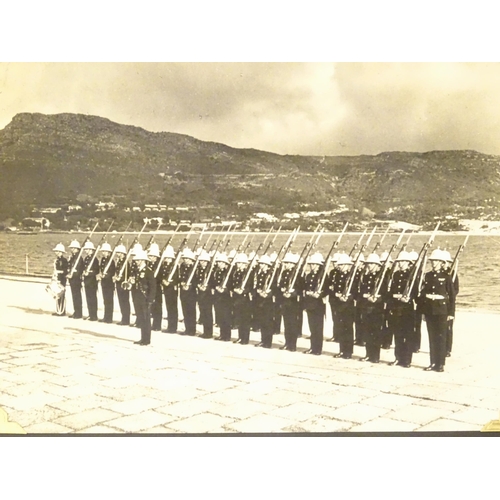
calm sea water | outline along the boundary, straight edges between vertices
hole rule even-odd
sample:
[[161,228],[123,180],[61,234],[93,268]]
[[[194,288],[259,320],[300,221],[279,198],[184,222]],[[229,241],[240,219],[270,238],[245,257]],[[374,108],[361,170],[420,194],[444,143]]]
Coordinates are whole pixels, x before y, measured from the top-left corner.
[[[500,312],[500,236],[488,235],[471,235],[466,248],[461,257],[459,266],[460,292],[457,301],[457,307],[480,309]],[[82,243],[86,234],[60,234],[53,233],[17,234],[1,233],[0,238],[0,273],[19,274],[26,274],[26,263],[28,259],[28,274],[46,276],[51,276],[54,257],[53,247],[60,242],[67,246],[74,237]],[[439,233],[435,240],[434,247],[447,248],[453,256],[466,236]],[[317,249],[325,255],[338,235],[325,233],[319,241]],[[428,235],[417,234],[411,237],[406,249],[419,251],[424,242],[428,240]],[[349,252],[360,235],[348,234],[342,239],[339,249]],[[310,238],[310,234],[298,234],[291,251],[299,252]],[[250,250],[255,249],[267,236],[263,233],[250,233],[247,240],[251,242]],[[388,234],[380,248],[386,251],[397,240],[398,234]],[[288,237],[290,233],[279,233],[273,247],[278,250]],[[234,234],[229,248],[235,248],[243,239],[246,234]],[[155,236],[155,241],[162,247],[170,234],[160,234]],[[173,238],[173,246],[177,249],[185,235],[180,233]],[[107,238],[112,247],[117,242],[118,236],[113,234]],[[151,234],[144,233],[140,239],[143,245],[149,241]],[[372,250],[381,235],[375,235],[368,248]],[[122,242],[126,245],[130,244],[135,236],[127,235]],[[101,238],[102,234],[94,234],[92,240],[96,245]],[[193,245],[198,235],[193,234],[188,241]],[[209,237],[206,232],[202,244]]]

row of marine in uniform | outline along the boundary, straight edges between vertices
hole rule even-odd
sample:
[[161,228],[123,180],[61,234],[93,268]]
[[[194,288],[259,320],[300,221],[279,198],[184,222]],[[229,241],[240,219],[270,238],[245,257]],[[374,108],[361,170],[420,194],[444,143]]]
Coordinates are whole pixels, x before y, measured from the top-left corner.
[[86,241],[82,248],[77,240],[68,245],[71,253],[68,261],[63,257],[64,247],[59,243],[55,268],[61,268],[60,276],[70,285],[74,308],[73,319],[82,318],[82,282],[90,321],[97,321],[97,289],[100,282],[104,309],[103,322],[112,323],[115,289],[121,314],[120,325],[129,325],[131,316],[131,296],[136,316],[135,326],[141,327],[141,338],[136,344],[147,345],[151,342],[151,331],[161,331],[164,306],[167,314],[166,333],[177,333],[179,320],[178,305],[180,301],[185,329],[183,335],[195,336],[197,323],[202,324],[201,338],[214,338],[214,323],[219,327],[220,335],[215,339],[227,342],[231,340],[232,329],[237,329],[238,337],[234,343],[249,344],[251,331],[260,331],[260,347],[271,348],[273,338],[283,323],[285,342],[281,349],[295,351],[302,332],[304,311],[310,331],[310,347],[305,354],[322,355],[326,309],[329,302],[333,321],[333,340],[339,344],[339,352],[336,357],[351,359],[354,344],[365,346],[366,354],[361,360],[379,363],[381,348],[388,349],[394,339],[395,347],[395,364],[406,368],[411,365],[413,353],[419,350],[422,317],[426,320],[430,347],[430,364],[427,370],[444,371],[445,358],[451,354],[455,300],[458,290],[458,276],[449,269],[453,261],[448,251],[436,249],[430,254],[431,270],[426,273],[423,253],[401,251],[393,262],[388,251],[382,254],[372,253],[365,259],[361,250],[355,256],[344,253],[329,254],[326,260],[318,251],[306,256],[290,252],[258,255],[254,252],[208,252],[202,247],[194,252],[186,246],[176,251],[168,244],[162,252],[155,242],[146,251],[137,243],[128,251],[121,243],[112,250],[108,242],[98,246],[102,258],[96,258],[97,251],[92,242]]

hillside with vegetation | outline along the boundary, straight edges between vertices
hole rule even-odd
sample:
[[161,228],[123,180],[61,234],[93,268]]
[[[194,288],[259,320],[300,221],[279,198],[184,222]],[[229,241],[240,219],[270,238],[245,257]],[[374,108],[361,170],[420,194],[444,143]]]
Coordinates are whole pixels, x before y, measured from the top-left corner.
[[277,154],[251,149],[237,149],[218,143],[201,141],[190,136],[167,132],[153,133],[138,127],[118,124],[101,117],[77,114],[55,114],[23,113],[16,115],[0,133],[0,220],[11,219],[15,222],[29,216],[38,207],[67,207],[74,204],[92,206],[97,202],[113,202],[119,211],[129,207],[156,203],[171,206],[188,206],[192,212],[191,219],[218,216],[223,218],[235,213],[244,218],[255,212],[265,212],[280,217],[285,213],[307,210],[327,211],[339,206],[348,207],[338,218],[369,216],[425,224],[445,215],[451,218],[500,218],[500,157],[472,151],[433,151],[424,153],[388,152],[375,155],[321,157]]

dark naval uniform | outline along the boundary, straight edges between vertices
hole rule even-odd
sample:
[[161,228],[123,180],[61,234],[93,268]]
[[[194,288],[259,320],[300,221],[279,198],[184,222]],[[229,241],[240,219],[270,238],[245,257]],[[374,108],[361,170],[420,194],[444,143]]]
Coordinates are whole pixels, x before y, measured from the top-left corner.
[[310,349],[306,352],[311,354],[318,355],[322,353],[324,322],[326,307],[323,299],[326,295],[326,288],[325,284],[319,292],[319,297],[314,297],[312,294],[316,292],[321,279],[321,267],[318,269],[314,269],[307,273],[304,278],[303,293],[303,306],[307,314],[310,332]]
[[[261,332],[261,339],[260,346],[266,348],[271,348],[274,330],[274,312],[273,289],[273,284],[268,283],[271,277],[272,269],[269,265],[266,270],[258,266],[253,277],[252,295],[253,309],[253,313],[257,316]],[[266,296],[262,296],[268,289],[271,291]]]
[[97,292],[98,288],[97,279],[97,275],[99,272],[99,262],[96,256],[90,267],[90,262],[92,261],[94,254],[90,254],[83,258],[84,269],[83,278],[87,307],[89,315],[88,319],[91,321],[97,321]]
[[[152,323],[152,331],[161,331],[162,320],[163,316],[163,296],[161,286],[162,277],[159,271],[155,277],[156,284],[156,288],[155,299],[151,309]],[[155,275],[160,265],[160,261],[159,257],[155,263],[151,263],[150,267],[154,275]]]
[[220,331],[220,335],[218,340],[225,341],[231,341],[232,311],[232,306],[229,285],[222,289],[222,286],[230,269],[229,267],[222,269],[217,266],[214,270],[211,279],[211,285],[214,295],[214,303],[215,315]]
[[160,273],[163,293],[167,314],[167,326],[166,333],[176,333],[178,326],[178,294],[179,296],[178,287],[179,279],[178,268],[172,277],[171,281],[167,281],[172,271],[174,264],[173,259],[171,262],[163,261]]
[[454,316],[455,312],[455,289],[452,282],[452,278],[446,270],[436,272],[431,270],[425,274],[423,286],[418,300],[419,308],[425,317],[429,336],[430,358],[431,367],[435,371],[443,371],[446,358],[446,343],[448,327],[448,316]]
[[[112,323],[114,306],[114,293],[115,285],[113,279],[115,272],[115,265],[114,260],[110,262],[111,256],[111,255],[101,258],[99,265],[99,274],[102,278],[100,280],[104,306],[104,316],[103,321],[106,323]],[[106,267],[110,261],[108,269],[105,274]]]
[[[121,315],[120,325],[130,325],[130,319],[131,307],[130,304],[130,289],[122,288],[122,283],[130,276],[131,268],[129,263],[124,264],[125,256],[120,253],[115,265],[115,274],[114,278],[118,299]],[[123,273],[120,273],[123,266]]]
[[412,268],[406,270],[395,270],[392,276],[386,298],[388,318],[388,326],[395,340],[395,352],[396,364],[400,366],[406,367],[410,366],[415,343],[415,300],[415,284],[408,295],[408,302],[401,301],[404,295],[412,273]]
[[357,307],[359,308],[362,337],[365,343],[366,349],[366,359],[373,363],[378,363],[380,359],[381,337],[384,318],[384,297],[380,296],[373,302],[369,300],[370,296],[375,293],[378,281],[381,274],[381,269],[373,273],[363,273],[359,280],[356,297]]
[[[249,278],[243,287],[243,282],[248,272],[248,267],[241,269],[236,268],[233,273],[231,279],[232,303],[235,324],[237,325],[238,331],[238,343],[245,345],[249,343],[251,320],[251,302],[250,298],[251,282]],[[238,293],[234,291],[238,289]]]
[[[84,265],[82,255],[75,266],[75,263],[80,252],[78,252],[70,255],[68,262],[68,279],[70,286],[73,304],[74,314],[73,312],[72,318],[77,319],[82,318],[82,274],[84,270]],[[72,274],[73,267],[76,268]]]
[[184,261],[180,263],[179,270],[180,298],[184,319],[185,330],[184,335],[194,336],[196,333],[196,288],[192,281],[186,290],[186,284],[193,269],[194,262],[189,259],[189,263]]
[[203,332],[199,337],[206,338],[213,338],[213,326],[214,322],[213,307],[213,291],[208,281],[206,286],[204,286],[205,281],[210,268],[210,262],[206,267],[202,267],[201,263],[199,263],[196,270],[194,278],[194,282],[197,289],[197,299],[199,311],[199,318],[203,328]]
[[302,323],[302,305],[300,300],[302,293],[302,279],[300,275],[296,279],[291,293],[288,292],[296,270],[296,265],[291,269],[286,269],[281,273],[277,287],[279,289],[281,297],[281,311],[283,319],[284,327],[285,344],[283,348],[290,351],[296,351],[297,339],[301,333]]
[[153,272],[150,267],[147,266],[140,272],[136,266],[134,277],[134,281],[133,288],[136,292],[136,313],[137,319],[141,327],[141,338],[140,343],[146,345],[150,344],[151,338],[151,307],[154,301],[156,290],[156,281],[154,277]]
[[[328,281],[328,289],[329,299],[332,315],[335,340],[339,343],[339,353],[336,357],[341,357],[348,360],[352,357],[354,341],[354,331],[355,309],[354,297],[351,292],[346,301],[342,301],[341,298],[346,291],[348,281],[351,275],[351,271],[344,272],[335,267],[330,273]],[[358,283],[354,282],[351,289],[355,289]]]

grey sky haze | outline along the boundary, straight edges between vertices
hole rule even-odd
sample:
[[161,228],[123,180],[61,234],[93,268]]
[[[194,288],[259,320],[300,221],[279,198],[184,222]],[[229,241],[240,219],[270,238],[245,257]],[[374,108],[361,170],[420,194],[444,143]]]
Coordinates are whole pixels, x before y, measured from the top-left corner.
[[474,149],[484,153],[500,154],[500,145],[497,139],[500,134],[500,64],[496,63],[37,63],[0,63],[0,128],[5,127],[18,112],[62,113],[66,112],[98,115],[120,123],[138,126],[151,131],[163,131],[187,134],[202,140],[220,142],[233,147],[259,149],[284,154],[328,155],[376,154],[385,151],[425,151],[439,149]]

